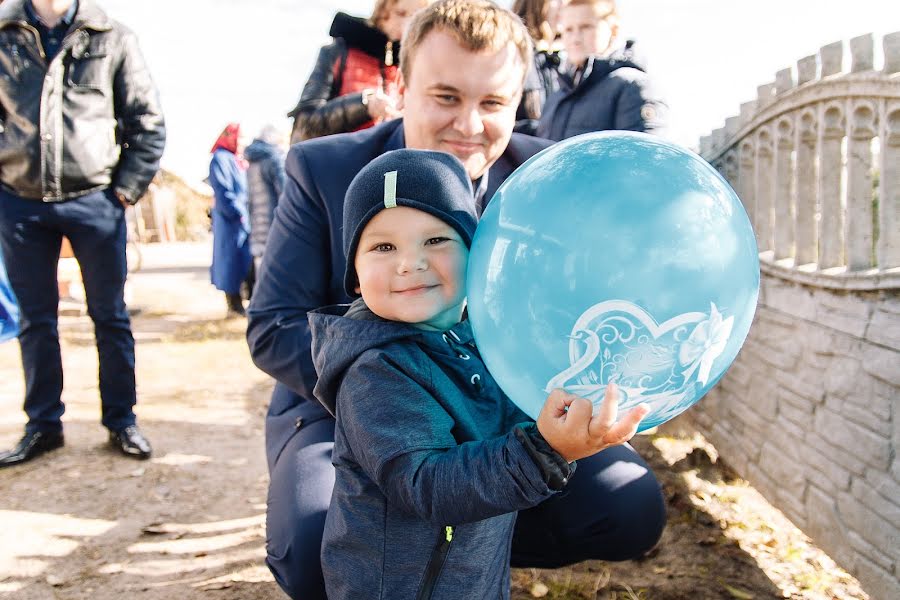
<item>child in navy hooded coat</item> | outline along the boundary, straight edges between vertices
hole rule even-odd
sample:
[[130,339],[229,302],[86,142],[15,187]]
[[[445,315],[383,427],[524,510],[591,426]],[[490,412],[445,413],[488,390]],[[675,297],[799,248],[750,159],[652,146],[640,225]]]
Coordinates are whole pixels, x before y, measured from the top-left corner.
[[476,222],[470,182],[462,163],[447,153],[403,149],[381,155],[359,173],[348,188],[344,214],[344,244],[349,259],[344,283],[349,295],[363,295],[350,306],[327,307],[309,314],[313,357],[319,377],[314,393],[337,418],[333,456],[337,476],[323,536],[322,561],[328,599],[386,598],[509,598],[510,545],[517,511],[534,506],[563,489],[574,470],[574,460],[630,439],[647,408],[635,408],[615,424],[615,391],[613,385],[600,415],[592,417],[590,402],[557,390],[551,395],[536,425],[504,395],[482,362],[464,314],[466,261]]

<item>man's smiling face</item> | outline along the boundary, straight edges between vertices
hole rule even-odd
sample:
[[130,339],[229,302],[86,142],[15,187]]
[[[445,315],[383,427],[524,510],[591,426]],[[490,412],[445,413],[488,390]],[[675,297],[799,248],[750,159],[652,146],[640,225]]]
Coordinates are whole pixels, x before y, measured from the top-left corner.
[[500,49],[474,52],[462,46],[452,34],[437,28],[423,38],[413,55],[408,79],[401,88],[405,144],[410,148],[444,151],[454,155],[462,161],[470,177],[474,180],[482,176],[503,153],[509,143],[522,90],[525,67],[514,44],[510,42]]

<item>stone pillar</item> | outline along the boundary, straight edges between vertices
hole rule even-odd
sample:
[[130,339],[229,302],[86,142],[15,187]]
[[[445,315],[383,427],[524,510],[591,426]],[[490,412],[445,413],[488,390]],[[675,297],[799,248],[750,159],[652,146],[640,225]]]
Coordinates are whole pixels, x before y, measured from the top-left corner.
[[819,143],[820,154],[819,161],[818,185],[820,202],[819,241],[819,268],[829,268],[843,265],[843,217],[841,204],[842,162],[841,146],[845,131],[844,110],[840,104],[834,103],[824,107],[822,112]]
[[816,55],[811,55],[800,59],[797,63],[797,83],[800,85],[810,82],[816,79],[817,69],[817,59]]
[[872,140],[877,134],[877,112],[873,101],[856,101],[851,107],[848,140],[847,173],[847,201],[845,227],[846,260],[850,270],[863,270],[873,267],[873,201],[872,164]]
[[900,102],[892,102],[887,105],[883,127],[881,151],[881,174],[879,190],[879,225],[880,233],[877,249],[877,263],[881,270],[900,266]]
[[751,101],[740,104],[739,122],[741,128],[749,124],[753,119],[757,111],[757,101]]
[[756,229],[755,198],[754,194],[755,180],[755,149],[751,138],[746,138],[741,144],[739,152],[740,156],[738,182],[737,190],[753,227]]
[[823,78],[841,73],[843,60],[843,41],[838,41],[821,47],[819,52],[821,68],[821,77]]
[[758,96],[757,101],[757,108],[760,109],[764,108],[774,102],[776,89],[775,83],[764,84],[756,87]]
[[883,41],[884,67],[884,73],[889,75],[900,72],[900,32],[895,32],[884,36]]
[[874,69],[874,35],[870,33],[865,35],[859,36],[850,40],[851,60],[851,72],[857,72],[870,71]]
[[757,156],[756,161],[755,184],[756,217],[755,221],[758,247],[760,251],[774,250],[774,231],[772,226],[774,215],[775,178],[773,176],[773,148],[772,139],[767,126],[760,129],[757,139]]
[[722,173],[725,178],[733,189],[737,189],[738,181],[738,169],[737,150],[733,148],[725,154]]
[[775,128],[776,134],[774,217],[774,247],[776,259],[794,257],[794,244],[793,233],[794,229],[793,190],[793,162],[792,155],[794,147],[794,127],[789,117],[779,120]]
[[797,187],[795,225],[796,255],[795,264],[799,265],[817,262],[816,209],[816,161],[817,121],[813,110],[807,110],[800,115],[797,137],[797,163],[796,167],[797,177],[796,183]]
[[791,68],[785,68],[777,72],[775,82],[774,81],[776,95],[782,94],[788,91],[794,87],[793,77]]

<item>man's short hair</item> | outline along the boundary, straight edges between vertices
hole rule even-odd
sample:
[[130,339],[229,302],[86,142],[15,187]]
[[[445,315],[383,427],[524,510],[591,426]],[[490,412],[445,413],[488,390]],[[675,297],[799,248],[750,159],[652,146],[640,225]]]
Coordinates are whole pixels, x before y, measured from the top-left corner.
[[417,47],[430,32],[438,29],[453,35],[463,47],[474,52],[486,50],[499,50],[511,42],[515,45],[524,67],[523,79],[528,66],[533,59],[533,48],[530,35],[518,16],[488,0],[440,0],[415,14],[401,43],[400,66],[404,78],[408,83],[413,57]]

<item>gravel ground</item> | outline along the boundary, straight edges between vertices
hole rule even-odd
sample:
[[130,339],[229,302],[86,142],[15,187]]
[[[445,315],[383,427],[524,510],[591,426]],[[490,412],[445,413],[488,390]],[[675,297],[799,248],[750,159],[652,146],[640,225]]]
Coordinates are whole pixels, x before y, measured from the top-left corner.
[[[141,310],[132,320],[137,341],[138,418],[156,451],[152,460],[139,463],[110,452],[100,420],[92,326],[78,304],[66,303],[60,325],[65,373],[65,448],[21,466],[0,471],[0,598],[33,599],[284,599],[263,563],[267,476],[263,447],[263,421],[272,383],[251,364],[244,338],[244,319],[225,320],[224,300],[208,283],[209,243],[144,246],[144,267],[130,279],[131,306]],[[642,560],[615,564],[594,561],[555,571],[517,570],[513,576],[513,598],[734,599],[767,598],[866,599],[857,582],[837,567],[749,485],[732,474],[705,440],[673,425],[635,442],[664,483],[670,522],[658,548]],[[17,442],[25,419],[20,407],[23,387],[17,343],[0,344],[0,448]]]

